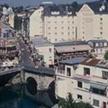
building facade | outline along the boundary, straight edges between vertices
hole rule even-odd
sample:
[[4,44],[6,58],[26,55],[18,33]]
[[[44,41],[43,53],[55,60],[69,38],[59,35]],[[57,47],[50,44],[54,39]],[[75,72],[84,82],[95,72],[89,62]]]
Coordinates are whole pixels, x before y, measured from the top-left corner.
[[72,12],[66,12],[68,13],[63,15],[59,12],[61,11],[54,11],[50,13],[50,16],[46,14],[45,13],[44,22],[44,31],[45,29],[44,34],[44,36],[47,37],[48,40],[54,43],[66,41],[75,40],[76,31],[74,30],[76,30],[76,26],[75,21],[76,23],[76,16],[75,18],[73,14],[72,16]]
[[97,1],[89,3],[84,4],[77,14],[77,20],[78,24],[77,25],[78,29],[78,33],[79,39],[89,40],[92,39],[106,39],[108,40],[107,34],[108,35],[107,27],[108,19],[107,21],[108,17],[108,13],[107,8],[108,10],[108,4],[107,6],[108,2],[105,0],[103,1]]
[[107,28],[108,20],[108,1],[104,0],[105,1],[96,1],[88,3],[82,4],[84,5],[79,5],[79,4],[75,7],[72,5],[56,5],[40,6],[40,8],[36,9],[34,13],[31,15],[30,20],[30,36],[38,35],[42,35],[46,37],[47,37],[48,40],[54,43],[63,41],[76,40],[81,40],[100,39],[107,39],[108,41],[108,32]]
[[103,59],[105,54],[108,50],[108,41],[106,40],[101,39],[97,40],[89,40],[88,43],[92,48],[92,54],[96,57],[102,59]]
[[71,93],[74,100],[79,101],[81,101],[89,103],[95,108],[107,108],[108,106],[108,70],[107,66],[108,62],[99,60],[97,59],[86,59],[84,60],[78,64],[79,61],[77,59],[77,62],[73,61],[61,63],[63,64],[60,64],[65,66],[62,69],[58,68],[63,71],[57,71],[57,75],[56,80],[57,78],[56,85],[56,93],[57,97],[59,97],[66,98],[68,95],[68,93]]
[[38,36],[39,37],[36,37],[32,40],[34,48],[36,49],[38,54],[42,56],[43,56],[43,61],[44,59],[45,66],[49,67],[53,67],[54,63],[54,45],[52,44],[46,39],[42,37]]
[[30,18],[30,22],[29,27],[30,25],[29,29],[30,27],[30,34],[29,34],[32,39],[34,36],[42,36],[43,34],[43,20],[42,16],[43,12],[43,7],[40,7],[34,11],[31,15]]

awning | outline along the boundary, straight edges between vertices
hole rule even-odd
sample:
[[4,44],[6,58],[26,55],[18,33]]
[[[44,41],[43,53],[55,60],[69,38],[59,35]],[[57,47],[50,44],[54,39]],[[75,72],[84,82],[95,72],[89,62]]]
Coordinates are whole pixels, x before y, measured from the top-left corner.
[[75,52],[80,52],[87,51],[91,50],[91,47],[88,45],[75,45],[71,46],[59,46],[55,47],[55,49],[58,53],[62,53]]
[[92,83],[90,86],[91,89],[94,88],[102,90],[104,90],[108,87],[106,85],[96,84],[97,83]]

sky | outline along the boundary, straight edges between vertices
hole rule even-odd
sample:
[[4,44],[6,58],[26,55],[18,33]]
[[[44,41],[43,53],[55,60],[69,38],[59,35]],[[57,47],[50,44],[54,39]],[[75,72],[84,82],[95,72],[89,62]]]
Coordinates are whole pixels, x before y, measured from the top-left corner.
[[0,4],[2,4],[6,3],[10,5],[11,6],[15,6],[13,7],[18,6],[35,6],[43,1],[45,2],[46,1],[53,1],[53,2],[58,4],[63,3],[73,3],[71,2],[76,1],[80,3],[90,1],[95,1],[93,0],[0,0]]

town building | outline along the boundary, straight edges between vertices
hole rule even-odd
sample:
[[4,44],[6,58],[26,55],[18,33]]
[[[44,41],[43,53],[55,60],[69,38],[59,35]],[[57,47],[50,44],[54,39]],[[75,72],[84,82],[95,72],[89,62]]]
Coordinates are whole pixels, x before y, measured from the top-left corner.
[[97,40],[89,40],[88,43],[92,48],[92,54],[96,57],[102,59],[103,59],[105,54],[108,50],[108,41],[107,40],[99,39]]
[[29,34],[31,39],[32,38],[35,36],[42,36],[43,34],[43,27],[44,29],[43,25],[44,27],[43,22],[43,7],[41,7],[37,8],[34,12],[31,13],[30,18],[30,22],[29,24],[30,32]]
[[2,18],[1,17],[2,22],[8,23],[11,27],[14,27],[14,12],[12,8],[11,7],[5,8],[7,7],[3,7]]
[[56,95],[57,97],[66,98],[68,95],[68,93],[71,93],[74,100],[77,101],[81,101],[89,103],[95,108],[108,108],[108,61],[96,59],[95,58],[83,59],[74,58],[74,59],[69,61],[65,61],[61,62],[59,67],[58,68],[56,72]]
[[83,57],[81,56],[86,57],[90,56],[90,54],[92,50],[92,48],[88,45],[86,41],[70,41],[68,42],[62,42],[56,43],[54,44],[55,52],[55,64],[62,60],[65,60],[70,59],[76,57]]
[[100,1],[95,1],[87,3],[81,4],[77,4],[61,5],[50,4],[48,5],[42,5],[35,10],[30,17],[30,37],[36,36],[37,35],[41,35],[45,36],[48,40],[54,43],[66,41],[75,40],[83,40],[100,39],[104,39],[108,40],[108,32],[107,28],[108,20],[108,1],[106,0],[102,0],[104,1],[98,0]]
[[76,9],[71,5],[61,5],[49,4],[47,5],[42,5],[34,11],[30,17],[30,37],[33,37],[38,35],[42,35],[46,37],[49,41],[53,43],[57,42],[61,42],[65,41],[74,40],[77,38],[77,32],[76,23],[76,19],[75,15],[76,16],[75,12],[78,11],[79,7],[78,5],[78,9]]
[[55,6],[57,5],[54,5],[44,8],[44,36],[47,37],[48,40],[54,43],[66,41],[74,40],[77,38],[76,34],[77,36],[76,25],[76,19],[75,15],[76,17],[75,11],[71,5],[63,5]]
[[103,1],[99,0],[100,1],[89,2],[91,3],[85,3],[77,13],[77,25],[78,33],[77,33],[79,37],[78,38],[82,40],[82,39],[85,40],[96,39],[100,38],[103,39],[107,39],[108,41],[108,35],[107,37],[108,33],[107,28],[108,19],[107,21],[108,17],[108,1],[104,0]]
[[38,36],[32,39],[33,46],[36,50],[39,55],[43,56],[43,61],[44,59],[45,66],[49,67],[53,67],[54,65],[54,45],[47,40],[48,39],[41,37],[43,36]]
[[10,25],[6,24],[5,24],[2,22],[0,22],[0,26],[1,24],[0,29],[0,55],[3,56],[9,56],[7,57],[11,56],[9,57],[16,56],[18,53],[17,47],[16,34],[14,30]]

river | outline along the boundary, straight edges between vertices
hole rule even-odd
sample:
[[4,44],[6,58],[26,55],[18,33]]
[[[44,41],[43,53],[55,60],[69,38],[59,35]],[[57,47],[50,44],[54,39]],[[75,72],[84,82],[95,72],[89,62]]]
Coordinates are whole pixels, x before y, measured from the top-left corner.
[[35,101],[31,99],[25,95],[23,95],[25,94],[21,92],[24,91],[20,88],[21,89],[16,89],[16,87],[2,87],[4,88],[0,88],[0,108],[47,108],[39,104]]

